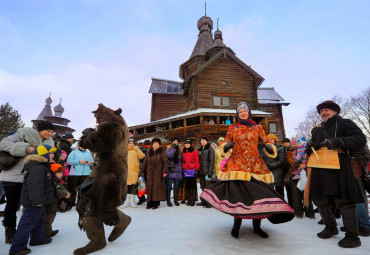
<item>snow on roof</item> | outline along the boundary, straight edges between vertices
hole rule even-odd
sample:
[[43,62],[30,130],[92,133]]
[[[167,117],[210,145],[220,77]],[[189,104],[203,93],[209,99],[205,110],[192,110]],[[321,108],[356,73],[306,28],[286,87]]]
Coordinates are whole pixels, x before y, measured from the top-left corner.
[[[154,121],[148,123],[137,125],[134,126],[140,126],[152,123],[152,124],[156,123],[170,120],[183,117],[190,116],[195,114],[204,113],[215,113],[232,114],[236,114],[236,113],[235,109],[221,109],[203,108],[199,108],[196,110],[190,111],[175,115],[165,118]],[[255,115],[272,115],[272,113],[269,113],[257,110],[252,110],[252,114]],[[129,127],[132,128],[133,126]]]
[[166,138],[156,136],[152,136],[152,137],[145,138],[137,141],[134,143],[140,144],[144,143],[145,140],[150,140],[150,141],[154,138],[159,138],[161,141],[161,143],[169,143],[169,140],[165,139]]
[[285,99],[280,96],[274,89],[273,87],[271,88],[260,88],[257,90],[258,98],[258,102],[264,104],[272,103],[279,104],[289,104],[289,103],[285,101]]

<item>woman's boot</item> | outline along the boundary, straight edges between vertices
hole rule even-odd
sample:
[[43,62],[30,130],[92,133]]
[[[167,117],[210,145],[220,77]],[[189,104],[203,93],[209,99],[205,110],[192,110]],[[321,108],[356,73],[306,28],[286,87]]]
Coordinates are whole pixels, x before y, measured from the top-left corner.
[[261,219],[253,219],[252,222],[254,230],[254,233],[258,235],[263,238],[267,238],[270,236],[262,230],[260,226],[261,226]]
[[192,191],[191,189],[190,199],[188,200],[191,200],[190,204],[188,205],[193,206],[195,205],[196,192],[198,191],[195,189],[194,189]]
[[130,207],[135,208],[137,207],[135,199],[136,195],[135,194],[131,194],[129,195],[130,203],[129,201]]
[[123,205],[119,206],[119,208],[125,208],[129,207],[130,203],[130,194],[127,194],[126,199]]
[[167,188],[166,192],[167,204],[167,206],[172,207],[172,204],[170,198],[171,190],[168,190]]
[[178,197],[178,189],[174,189],[174,204],[177,206],[179,206]]
[[231,232],[231,236],[235,238],[238,238],[239,234],[240,227],[241,227],[242,220],[243,219],[234,217],[234,224]]
[[191,200],[190,201],[191,197],[191,194],[189,189],[187,189],[185,190],[186,204],[188,206],[190,206]]

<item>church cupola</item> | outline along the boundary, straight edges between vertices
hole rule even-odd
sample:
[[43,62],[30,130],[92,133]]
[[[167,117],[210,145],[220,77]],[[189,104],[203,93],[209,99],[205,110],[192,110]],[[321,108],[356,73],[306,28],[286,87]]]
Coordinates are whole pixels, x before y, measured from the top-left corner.
[[222,33],[219,29],[218,22],[219,19],[217,19],[217,29],[214,34],[215,39],[213,45],[213,47],[223,47],[225,46],[223,42]]
[[64,109],[62,105],[61,104],[61,100],[62,100],[60,97],[60,101],[58,105],[54,107],[55,116],[58,117],[62,117],[62,115],[64,111]]
[[213,30],[213,22],[211,18],[205,15],[198,20],[197,25],[198,28],[200,32],[199,31],[198,39],[190,57],[190,59],[196,56],[201,56],[205,55],[206,51],[208,51],[213,45],[212,28]]

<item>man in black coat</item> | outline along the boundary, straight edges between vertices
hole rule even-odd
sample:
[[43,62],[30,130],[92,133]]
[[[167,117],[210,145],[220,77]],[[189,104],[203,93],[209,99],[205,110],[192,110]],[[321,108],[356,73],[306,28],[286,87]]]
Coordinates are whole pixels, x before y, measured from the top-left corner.
[[[210,145],[207,138],[202,136],[201,141],[201,146],[198,151],[199,153],[199,161],[200,167],[199,172],[200,184],[202,191],[208,184],[206,180],[206,177],[211,178],[213,174],[214,170],[214,164],[215,154],[214,150]],[[196,205],[200,206],[204,206],[208,208],[211,208],[211,206],[206,205],[202,202],[201,202]]]
[[340,164],[340,170],[334,169],[312,168],[310,187],[310,198],[318,208],[321,216],[325,225],[325,229],[316,235],[321,238],[326,239],[338,234],[337,223],[331,205],[335,202],[342,216],[344,226],[347,231],[344,238],[339,241],[338,245],[346,248],[352,248],[360,246],[361,242],[358,236],[359,232],[356,214],[356,203],[362,202],[362,198],[358,183],[354,177],[348,153],[361,150],[366,143],[366,137],[358,126],[352,121],[338,116],[341,110],[339,105],[332,101],[325,101],[317,106],[317,110],[323,121],[320,127],[313,132],[311,141],[307,145],[307,152],[311,154],[311,148],[318,149],[326,147],[330,150],[337,150]]

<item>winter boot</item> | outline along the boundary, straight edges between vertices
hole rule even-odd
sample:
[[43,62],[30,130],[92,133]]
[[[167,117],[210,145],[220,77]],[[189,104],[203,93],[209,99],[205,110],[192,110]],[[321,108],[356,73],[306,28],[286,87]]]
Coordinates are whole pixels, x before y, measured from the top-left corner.
[[178,189],[174,189],[174,203],[177,207],[178,206],[180,205],[178,201]]
[[129,201],[130,207],[135,208],[137,207],[135,199],[135,196],[137,195],[131,194],[129,196]]
[[118,237],[120,237],[125,230],[127,228],[131,221],[131,217],[129,216],[128,216],[119,210],[117,210],[120,220],[118,224],[114,226],[114,227],[109,237],[108,236],[108,241],[111,242],[115,241]]
[[190,200],[189,206],[194,206],[195,204],[196,193],[197,191],[198,190],[195,189],[191,190],[190,197],[189,201]]
[[337,224],[336,222],[334,213],[332,209],[329,205],[324,206],[320,207],[319,206],[319,211],[322,218],[323,222],[325,225],[325,229],[317,234],[318,237],[323,239],[327,239],[339,233],[338,231]]
[[359,234],[359,230],[357,222],[357,218],[356,209],[355,205],[349,204],[348,205],[344,205],[341,209],[342,218],[344,227],[346,231],[345,237],[341,240],[340,240],[338,244],[340,247],[347,248],[353,248],[361,246],[361,242],[358,236]]
[[243,219],[239,218],[234,217],[234,224],[231,232],[231,236],[237,239],[239,236],[239,231],[241,226],[242,220]]
[[368,229],[363,227],[359,227],[359,236],[363,236],[366,237],[370,236],[370,229]]
[[144,194],[143,196],[139,197],[139,203],[138,201],[137,205],[140,205],[146,202],[146,199]]
[[168,207],[172,207],[171,199],[170,198],[171,190],[166,190],[167,205]]
[[14,238],[15,232],[16,232],[16,228],[15,227],[11,228],[9,227],[5,227],[5,244],[11,244]]
[[269,237],[269,235],[261,229],[261,219],[253,219],[252,222],[254,230],[254,233],[265,239]]
[[91,217],[85,217],[84,221],[82,224],[85,229],[86,233],[87,236],[90,241],[86,246],[76,249],[73,254],[76,255],[83,255],[91,253],[95,251],[103,249],[106,245],[105,235],[103,223],[96,219]]
[[29,254],[31,251],[32,250],[28,248],[24,248],[24,249],[13,252],[9,252],[9,255],[22,255]]
[[130,203],[130,194],[127,194],[126,199],[123,205],[119,206],[119,208],[125,208],[129,207]]
[[361,246],[361,242],[359,237],[354,236],[348,233],[346,233],[344,238],[338,242],[338,245],[343,248],[353,248]]
[[188,206],[190,206],[191,200],[191,191],[188,189],[185,190],[186,204]]
[[338,234],[339,232],[337,228],[338,227],[325,227],[324,230],[318,233],[317,234],[318,237],[323,239],[327,239],[333,236]]

